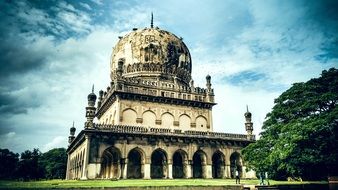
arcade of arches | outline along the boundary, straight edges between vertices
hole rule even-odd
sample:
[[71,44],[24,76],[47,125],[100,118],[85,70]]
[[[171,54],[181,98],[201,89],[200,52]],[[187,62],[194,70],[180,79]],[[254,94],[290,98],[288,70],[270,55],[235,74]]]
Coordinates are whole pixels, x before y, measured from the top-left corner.
[[165,150],[158,148],[152,151],[150,155],[146,155],[142,149],[137,147],[130,150],[126,158],[122,158],[120,150],[114,147],[110,147],[102,152],[100,167],[100,173],[98,177],[105,179],[117,179],[121,178],[126,179],[136,179],[149,178],[153,179],[180,178],[234,178],[235,169],[237,169],[243,177],[243,168],[241,156],[239,152],[232,152],[228,159],[223,152],[219,150],[214,151],[210,158],[204,151],[200,149],[196,151],[190,156],[185,150],[178,149],[171,154],[168,154]]

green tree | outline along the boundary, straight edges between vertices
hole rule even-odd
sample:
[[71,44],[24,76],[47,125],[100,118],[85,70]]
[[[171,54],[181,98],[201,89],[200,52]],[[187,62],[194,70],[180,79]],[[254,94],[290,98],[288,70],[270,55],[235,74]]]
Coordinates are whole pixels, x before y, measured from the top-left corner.
[[20,160],[17,166],[16,173],[16,177],[20,179],[28,180],[35,179],[39,179],[44,177],[43,170],[43,169],[39,164],[39,159],[41,156],[41,152],[38,150],[40,149],[33,149],[33,151],[27,150],[21,153]]
[[66,149],[64,148],[57,148],[50,150],[47,152],[42,154],[41,159],[40,157],[39,164],[44,168],[45,174],[45,178],[52,179],[63,179],[65,178],[67,163],[67,158]]
[[327,178],[328,175],[337,175],[338,169],[338,110],[337,106],[338,100],[338,69],[332,68],[327,71],[325,69],[319,78],[315,78],[303,83],[296,83],[289,89],[283,93],[275,100],[275,104],[271,112],[267,114],[266,119],[263,125],[260,139],[243,149],[243,156],[248,163],[249,167],[257,171],[268,171],[273,178],[277,179],[289,177],[300,177],[307,180],[322,179]]
[[19,154],[11,152],[10,150],[6,149],[0,149],[0,179],[9,179],[13,178],[13,175],[17,166],[17,164],[19,160]]

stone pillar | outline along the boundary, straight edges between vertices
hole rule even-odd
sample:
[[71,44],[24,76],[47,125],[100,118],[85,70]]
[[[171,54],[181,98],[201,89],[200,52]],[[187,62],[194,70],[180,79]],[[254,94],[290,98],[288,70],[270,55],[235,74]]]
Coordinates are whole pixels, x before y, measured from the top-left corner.
[[173,167],[172,163],[169,163],[168,166],[168,179],[172,179],[173,177]]
[[186,178],[193,178],[193,168],[192,170],[193,161],[192,160],[188,160],[188,163],[186,167],[187,169]]
[[205,164],[206,174],[205,178],[209,178],[207,179],[212,178],[212,165],[207,164],[206,166]]
[[203,161],[201,162],[202,172],[202,178],[205,178],[203,179],[207,178],[207,166],[206,161],[201,160]]
[[113,171],[114,167],[112,162],[110,162],[110,164],[108,166],[108,174],[107,178],[110,179],[112,177],[113,173]]
[[222,168],[221,178],[224,179],[226,178],[226,166],[224,165],[223,164],[221,168]]
[[228,163],[225,167],[225,172],[226,178],[231,178],[231,175],[230,166]]
[[82,175],[81,179],[84,180],[88,179],[87,176],[88,170],[87,170],[89,162],[90,145],[90,141],[91,139],[90,135],[85,135],[86,148],[85,150],[84,163],[82,167]]
[[70,178],[70,156],[71,155],[67,154],[68,158],[67,159],[67,163],[66,176],[66,180],[69,180]]
[[121,164],[119,163],[117,163],[117,174],[116,178],[119,179],[121,178]]
[[[188,175],[189,177],[188,172],[188,161],[184,161],[183,166],[183,178],[189,178]],[[191,174],[191,171],[190,172]]]
[[149,163],[145,163],[144,166],[144,177],[142,178],[147,179],[151,179],[150,175],[151,171],[150,167],[151,169],[151,167]]
[[122,179],[127,179],[127,174],[128,160],[127,158],[122,158],[121,160],[121,164],[122,168],[121,171],[122,175]]

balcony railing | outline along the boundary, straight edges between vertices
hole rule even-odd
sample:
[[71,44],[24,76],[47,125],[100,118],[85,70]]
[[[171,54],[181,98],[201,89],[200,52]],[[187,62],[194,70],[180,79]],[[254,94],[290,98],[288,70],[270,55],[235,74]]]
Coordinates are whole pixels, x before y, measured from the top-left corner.
[[178,129],[160,128],[154,128],[138,126],[120,125],[99,124],[95,124],[95,129],[102,130],[106,130],[117,133],[143,134],[161,134],[177,136],[201,137],[210,138],[220,138],[224,139],[243,140],[255,140],[255,136],[253,135],[249,136],[245,134],[240,134],[222,133],[218,132],[198,131],[194,131],[190,130],[184,131]]

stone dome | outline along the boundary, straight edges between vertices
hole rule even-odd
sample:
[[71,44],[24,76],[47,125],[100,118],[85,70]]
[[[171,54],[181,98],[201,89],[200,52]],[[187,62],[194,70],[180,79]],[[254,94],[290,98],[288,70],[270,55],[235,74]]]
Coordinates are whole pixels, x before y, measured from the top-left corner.
[[156,27],[156,28],[133,29],[133,31],[120,39],[114,48],[111,59],[111,79],[114,79],[118,70],[122,72],[122,76],[126,78],[135,77],[146,77],[148,78],[170,80],[177,79],[178,82],[188,85],[191,79],[191,68],[192,70],[191,56],[187,47],[182,39],[169,32]]

